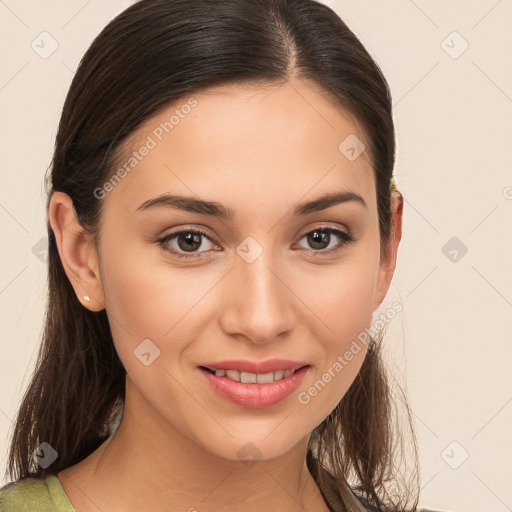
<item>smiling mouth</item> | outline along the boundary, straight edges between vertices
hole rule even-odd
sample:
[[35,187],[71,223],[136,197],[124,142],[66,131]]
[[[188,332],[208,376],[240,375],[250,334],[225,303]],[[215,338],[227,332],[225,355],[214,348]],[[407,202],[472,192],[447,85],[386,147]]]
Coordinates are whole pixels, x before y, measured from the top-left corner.
[[279,381],[292,375],[299,370],[310,365],[305,365],[296,369],[291,369],[279,370],[272,372],[261,374],[259,374],[234,370],[223,370],[215,369],[203,366],[200,366],[200,368],[218,377],[225,377],[233,381],[249,384],[265,384]]

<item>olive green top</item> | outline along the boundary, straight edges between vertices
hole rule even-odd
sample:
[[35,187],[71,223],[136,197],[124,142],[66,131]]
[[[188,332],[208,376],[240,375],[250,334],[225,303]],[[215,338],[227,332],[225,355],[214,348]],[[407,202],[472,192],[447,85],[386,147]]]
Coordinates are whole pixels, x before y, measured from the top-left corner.
[[56,475],[50,475],[44,479],[34,478],[27,478],[20,481],[11,483],[6,485],[0,489],[0,512],[76,512]]
[[[56,475],[50,475],[43,479],[33,477],[10,483],[0,488],[0,512],[77,512],[71,503],[60,481]],[[343,498],[336,491],[331,482],[327,481],[319,487],[331,512],[367,512],[368,509],[363,507],[348,487],[342,492]],[[441,512],[432,510],[422,509],[416,512]]]

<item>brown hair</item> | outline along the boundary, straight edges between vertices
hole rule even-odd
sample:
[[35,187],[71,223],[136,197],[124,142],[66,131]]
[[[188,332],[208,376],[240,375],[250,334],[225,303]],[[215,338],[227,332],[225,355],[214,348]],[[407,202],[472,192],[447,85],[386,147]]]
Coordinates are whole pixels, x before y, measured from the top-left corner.
[[[332,9],[314,0],[141,0],[122,12],[103,29],[83,56],[65,100],[51,164],[52,190],[48,190],[48,205],[53,191],[62,191],[71,197],[77,217],[83,228],[96,236],[102,203],[94,193],[120,164],[124,141],[147,120],[175,101],[211,86],[228,84],[265,86],[283,84],[293,76],[317,85],[334,103],[354,117],[364,133],[375,176],[382,251],[391,234],[390,196],[395,155],[395,138],[390,90],[383,74],[360,41]],[[108,430],[124,401],[126,372],[116,352],[105,310],[93,313],[81,305],[63,269],[52,230],[48,221],[48,293],[44,330],[34,373],[18,411],[11,443],[7,471],[11,478],[44,477],[76,464],[93,452],[108,437]],[[360,372],[337,407],[313,432],[306,462],[317,482],[330,473],[338,486],[349,484],[363,504],[378,510],[414,510],[419,499],[408,482],[402,490],[393,457],[397,452],[393,443],[402,437],[394,435],[391,392],[381,360],[381,339],[372,338]],[[37,465],[31,455],[41,442],[48,442],[59,455],[48,469]],[[410,411],[406,405],[406,416],[413,438],[415,477],[417,473],[417,453]]]

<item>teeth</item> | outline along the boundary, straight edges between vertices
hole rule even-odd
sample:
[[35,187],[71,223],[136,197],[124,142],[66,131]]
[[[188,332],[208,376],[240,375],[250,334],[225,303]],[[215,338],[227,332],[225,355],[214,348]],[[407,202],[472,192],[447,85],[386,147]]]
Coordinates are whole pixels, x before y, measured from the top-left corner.
[[226,370],[226,376],[232,380],[240,382],[240,372],[233,370]]
[[257,381],[257,374],[245,372],[241,372],[240,375],[240,381],[243,383],[256,383]]
[[279,379],[275,379],[274,372],[269,372],[271,373],[263,374],[255,374],[257,382],[258,383],[269,383]]
[[226,377],[237,382],[248,383],[269,383],[281,380],[292,375],[295,371],[291,369],[281,370],[264,374],[258,374],[246,372],[241,372],[234,370],[215,370],[215,375],[221,377]]

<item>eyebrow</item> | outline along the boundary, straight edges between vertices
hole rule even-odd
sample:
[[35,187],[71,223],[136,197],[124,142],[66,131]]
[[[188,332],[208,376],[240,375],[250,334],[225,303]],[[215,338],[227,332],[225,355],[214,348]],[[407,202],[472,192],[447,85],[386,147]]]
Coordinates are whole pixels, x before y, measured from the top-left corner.
[[[136,211],[143,211],[151,208],[160,207],[172,208],[189,212],[221,218],[221,219],[232,220],[235,214],[234,210],[214,201],[208,201],[191,197],[178,196],[169,194],[164,194],[155,198],[147,200],[138,207]],[[320,211],[336,205],[349,202],[353,202],[367,208],[367,204],[361,196],[349,190],[338,193],[330,193],[313,200],[296,205],[293,210],[293,216],[301,216]]]

